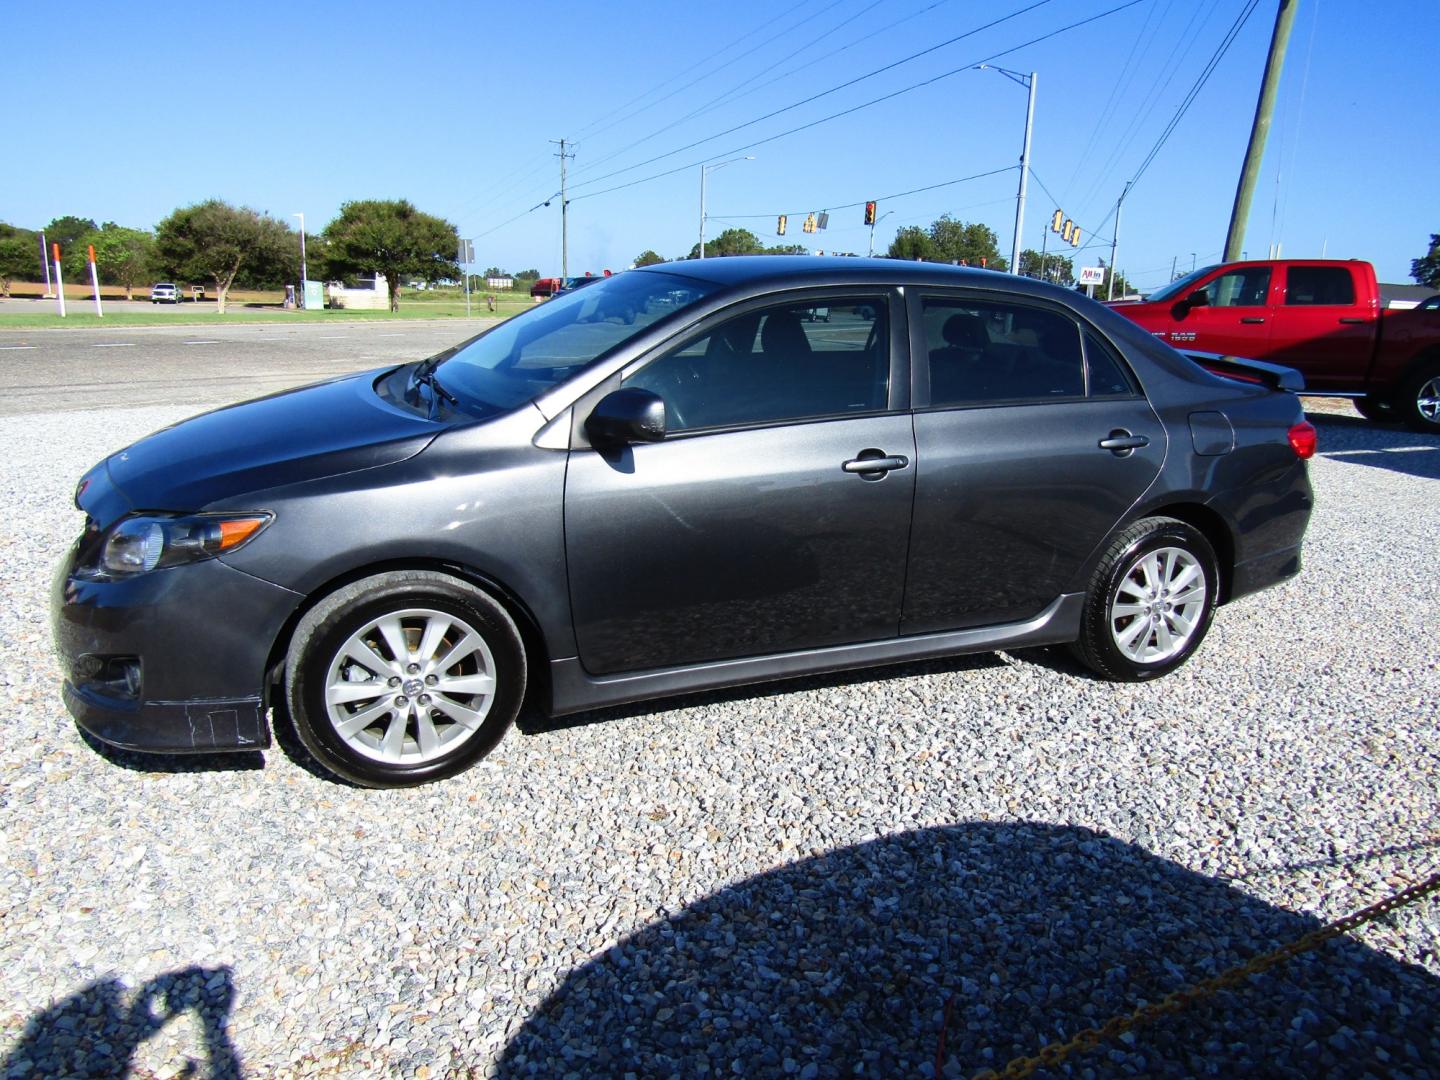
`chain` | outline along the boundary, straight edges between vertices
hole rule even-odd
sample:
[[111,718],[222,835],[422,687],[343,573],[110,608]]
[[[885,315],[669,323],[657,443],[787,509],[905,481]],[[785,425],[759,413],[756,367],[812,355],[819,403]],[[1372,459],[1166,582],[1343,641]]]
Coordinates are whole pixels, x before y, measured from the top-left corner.
[[1016,1057],[1000,1070],[987,1069],[975,1075],[974,1080],[1022,1080],[1041,1068],[1058,1066],[1073,1054],[1093,1049],[1101,1044],[1165,1015],[1178,1012],[1225,989],[1239,985],[1253,976],[1267,971],[1348,932],[1440,890],[1440,872],[1425,880],[1328,924],[1296,940],[1210,978],[1173,992],[1156,1002],[1135,1008],[1131,1013],[1114,1016],[1101,1026],[1084,1029],[1066,1041],[1050,1043],[1033,1056]]

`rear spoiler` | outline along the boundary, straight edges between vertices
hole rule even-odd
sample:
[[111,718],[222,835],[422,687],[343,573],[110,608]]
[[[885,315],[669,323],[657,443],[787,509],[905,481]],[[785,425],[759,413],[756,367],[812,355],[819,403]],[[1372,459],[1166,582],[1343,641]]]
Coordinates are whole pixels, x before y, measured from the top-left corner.
[[1299,394],[1305,387],[1303,375],[1294,368],[1246,358],[1202,352],[1184,351],[1184,355],[1206,370],[1219,376]]

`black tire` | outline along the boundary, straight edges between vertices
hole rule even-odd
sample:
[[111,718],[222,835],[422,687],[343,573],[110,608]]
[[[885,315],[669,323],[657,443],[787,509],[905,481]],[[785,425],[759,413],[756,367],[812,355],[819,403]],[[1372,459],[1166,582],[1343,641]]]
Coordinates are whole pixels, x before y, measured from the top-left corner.
[[[1174,518],[1154,517],[1139,520],[1116,534],[1102,556],[1090,583],[1079,638],[1071,647],[1075,657],[1097,674],[1107,680],[1127,682],[1146,681],[1169,673],[1184,663],[1203,641],[1213,616],[1219,584],[1217,561],[1211,544],[1196,528]],[[1139,577],[1141,564],[1152,555],[1182,571],[1172,581],[1181,583],[1186,569],[1193,564],[1203,575],[1204,595],[1188,604],[1170,606],[1167,595],[1139,596],[1145,587]],[[1159,635],[1166,635],[1184,619],[1190,627],[1188,635],[1172,653]],[[1112,606],[1120,602],[1122,587],[1130,600],[1125,607],[1150,606],[1150,615],[1112,615]],[[1135,655],[1124,650],[1116,639],[1135,629],[1141,633],[1134,641]],[[1153,639],[1156,659],[1146,660],[1143,655]],[[1184,582],[1178,593],[1189,597],[1193,584]],[[1164,553],[1171,551],[1184,552],[1184,559]],[[1148,619],[1153,629],[1143,628]]]
[[1394,422],[1398,419],[1392,403],[1388,399],[1372,395],[1355,399],[1351,402],[1357,412],[1365,419],[1376,422]]
[[1440,395],[1440,361],[1433,360],[1422,364],[1413,372],[1401,381],[1395,399],[1398,416],[1412,430],[1425,433],[1440,434],[1440,404],[1436,403]]
[[[472,766],[499,744],[518,712],[525,694],[527,671],[524,647],[513,620],[495,599],[467,582],[433,571],[400,571],[377,575],[341,588],[321,601],[302,618],[291,640],[286,661],[285,693],[297,736],[323,768],[361,786],[399,788],[446,779]],[[392,615],[414,662],[424,654],[426,627],[453,621],[431,645],[431,662],[402,664],[376,623]],[[360,719],[360,712],[381,710],[371,724],[343,736],[327,702],[327,687],[358,684],[363,700],[334,706],[336,716]],[[475,680],[488,674],[494,682],[490,693],[443,691],[439,680]],[[362,666],[347,657],[346,648],[355,639],[370,641],[375,662]],[[471,631],[481,642],[454,663],[440,663],[467,648]],[[475,722],[460,723],[449,711],[471,716]],[[424,724],[431,747],[427,752],[420,724]],[[372,695],[367,687],[386,686]]]

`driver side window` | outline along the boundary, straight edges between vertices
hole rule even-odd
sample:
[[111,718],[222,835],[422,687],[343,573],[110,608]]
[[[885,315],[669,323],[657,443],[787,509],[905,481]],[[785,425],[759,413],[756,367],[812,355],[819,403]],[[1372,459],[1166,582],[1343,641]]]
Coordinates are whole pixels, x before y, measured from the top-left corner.
[[888,403],[890,365],[887,300],[884,296],[858,297],[852,295],[819,304],[813,300],[758,309],[727,319],[709,332],[666,353],[624,380],[622,386],[648,389],[665,400],[668,431],[681,431],[883,411]]

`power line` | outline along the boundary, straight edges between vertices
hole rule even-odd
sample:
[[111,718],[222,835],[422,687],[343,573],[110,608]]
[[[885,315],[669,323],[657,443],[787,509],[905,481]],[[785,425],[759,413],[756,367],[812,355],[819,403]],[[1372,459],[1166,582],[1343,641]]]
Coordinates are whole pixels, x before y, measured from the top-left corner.
[[619,185],[575,197],[574,201],[621,190],[690,169],[705,161],[757,147],[854,113],[940,81],[1043,41],[1044,41],[1149,0],[1128,0],[1113,8],[1067,25],[1022,43],[857,105],[734,149],[708,155],[700,160]]
[[[1028,6],[883,66],[753,119],[639,162],[586,181],[576,187],[591,185],[654,163],[775,117],[850,87],[1001,24],[1052,2],[1052,0],[1036,0]],[[1130,0],[1129,6],[1144,0]],[[916,86],[928,85],[919,82]]]
[[[827,204],[823,207],[825,212],[844,210],[862,206],[871,201],[891,201],[912,195],[1006,173],[1017,170],[1020,166],[1012,165],[966,176],[900,192],[878,196],[876,200],[860,200],[852,203],[835,205]],[[724,215],[729,219],[763,219],[781,216],[796,216],[811,212],[812,208],[805,210],[782,210],[768,213]]]

